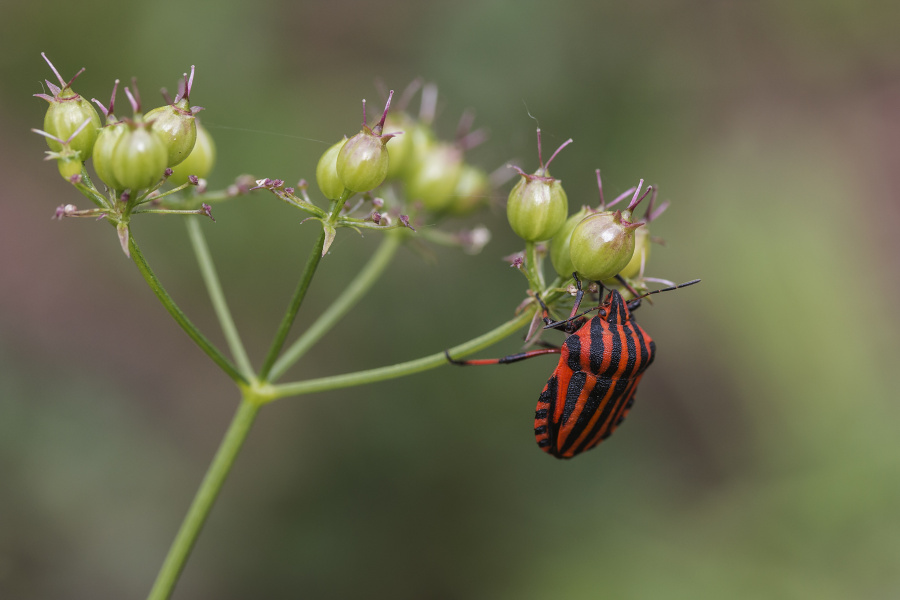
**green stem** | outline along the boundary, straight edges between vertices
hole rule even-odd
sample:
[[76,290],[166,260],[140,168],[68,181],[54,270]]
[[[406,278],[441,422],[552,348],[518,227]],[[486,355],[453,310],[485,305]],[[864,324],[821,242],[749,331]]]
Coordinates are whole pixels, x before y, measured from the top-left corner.
[[246,438],[260,408],[260,403],[244,397],[226,433],[185,517],[149,594],[148,600],[164,600],[169,598],[203,525],[206,520],[241,447]]
[[153,214],[176,215],[197,215],[204,214],[201,210],[195,209],[186,209],[164,208],[157,208],[153,209],[139,209],[132,211],[132,214]]
[[531,290],[538,292],[544,289],[543,277],[540,271],[537,259],[536,242],[526,242],[526,252],[525,273],[530,285]]
[[110,210],[111,206],[107,200],[95,187],[85,166],[82,164],[82,181],[78,183],[73,184],[80,193],[92,201],[98,207],[105,210]]
[[[180,192],[189,188],[192,185],[188,183],[185,183],[177,187],[166,191],[155,196],[146,202],[151,200],[155,202],[159,201],[161,199],[174,194],[178,194]],[[193,188],[190,193],[189,191],[186,195],[193,196]]]
[[197,217],[188,217],[186,221],[189,236],[208,292],[215,311],[232,354],[242,374],[248,380],[254,376],[252,367],[228,306],[207,244],[201,227]]
[[223,371],[237,383],[246,385],[250,383],[221,352],[209,342],[173,301],[154,274],[145,260],[136,242],[133,233],[129,237],[129,248],[132,259],[148,284],[169,313],[188,335]]
[[309,256],[302,276],[295,291],[288,309],[283,318],[259,374],[259,378],[262,382],[267,380],[274,364],[278,357],[287,336],[321,259],[326,235],[324,228]]
[[[271,399],[287,397],[372,383],[414,374],[447,364],[445,353],[441,352],[418,359],[389,366],[346,374],[272,386]],[[484,335],[449,349],[450,355],[454,358],[460,358],[485,348],[509,336],[530,322],[534,312],[526,311]]]
[[324,246],[326,239],[326,230],[337,217],[350,193],[345,192],[339,199],[333,202],[328,222],[324,224],[323,229],[308,259],[302,276],[295,291],[288,309],[283,318],[259,374],[260,381],[267,381],[272,368],[280,353],[298,311],[302,303],[322,256]]
[[386,237],[374,255],[341,295],[328,308],[284,353],[273,366],[269,375],[269,381],[277,380],[281,376],[318,341],[356,304],[374,284],[390,263],[395,253],[402,243],[403,233],[399,231],[385,232]]

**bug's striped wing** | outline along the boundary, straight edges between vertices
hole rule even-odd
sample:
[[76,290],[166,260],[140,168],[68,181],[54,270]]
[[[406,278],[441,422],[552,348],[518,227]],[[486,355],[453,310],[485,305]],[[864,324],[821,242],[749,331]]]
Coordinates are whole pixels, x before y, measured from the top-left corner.
[[624,324],[612,326],[601,318],[595,317],[577,332],[567,338],[563,346],[559,364],[543,390],[537,404],[535,416],[535,435],[538,445],[548,453],[559,458],[570,458],[596,445],[610,435],[627,415],[633,403],[636,390],[644,371],[651,363],[655,355],[655,344],[633,319],[628,319]]

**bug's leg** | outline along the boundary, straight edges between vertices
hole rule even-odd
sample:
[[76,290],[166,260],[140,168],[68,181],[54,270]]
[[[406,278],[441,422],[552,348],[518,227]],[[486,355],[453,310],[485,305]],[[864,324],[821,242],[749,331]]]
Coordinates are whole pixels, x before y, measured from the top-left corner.
[[535,295],[543,310],[543,318],[546,328],[560,328],[555,326],[562,323],[566,323],[574,319],[582,301],[584,294],[581,282],[576,273],[574,271],[572,275],[576,283],[577,292],[575,302],[569,318],[561,321],[552,321],[549,316],[549,309],[537,293]]
[[578,278],[577,273],[573,273],[573,278],[575,279],[577,290],[575,302],[569,317],[566,319],[558,321],[552,321],[548,318],[544,319],[545,325],[544,329],[556,329],[571,333],[580,328],[584,322],[584,315],[596,309],[596,308],[589,309],[579,314],[577,314],[584,296],[584,290],[580,279]]
[[580,314],[560,321],[550,322],[543,329],[555,329],[563,331],[570,334],[579,329],[585,322],[585,315],[598,309],[598,307],[593,307],[595,308],[588,309]]
[[571,311],[569,319],[573,319],[577,313],[583,298],[584,292],[582,284],[575,271],[572,275],[576,283],[577,292],[575,298],[575,302]]
[[542,299],[538,293],[535,293],[535,297],[539,303],[542,309],[542,318],[545,324],[552,322],[549,315],[549,309]]
[[542,308],[542,319],[544,323],[543,329],[554,329],[563,331],[570,334],[579,328],[583,324],[583,320],[570,318],[559,321],[553,321],[549,315],[549,309],[537,293],[535,295]]
[[535,296],[541,304],[543,311],[543,321],[545,324],[544,329],[555,329],[564,331],[567,333],[571,333],[579,328],[583,324],[583,320],[579,318],[581,315],[554,322],[549,316],[549,309],[537,294]]
[[449,363],[460,366],[483,365],[506,364],[516,362],[537,356],[549,354],[560,354],[561,348],[547,348],[545,349],[528,351],[496,359],[457,360],[450,357],[449,352],[445,349],[444,353]]

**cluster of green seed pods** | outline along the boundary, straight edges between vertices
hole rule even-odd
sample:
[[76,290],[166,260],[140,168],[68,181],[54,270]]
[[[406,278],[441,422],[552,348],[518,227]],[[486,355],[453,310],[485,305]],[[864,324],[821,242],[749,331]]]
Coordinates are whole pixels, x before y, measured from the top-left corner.
[[492,188],[488,174],[478,167],[466,162],[464,152],[484,140],[484,133],[479,130],[470,133],[471,122],[470,113],[466,113],[461,121],[455,142],[440,140],[432,126],[437,93],[437,88],[429,84],[422,90],[422,107],[417,118],[404,111],[390,117],[386,126],[391,130],[404,132],[390,148],[392,164],[388,177],[402,185],[407,197],[414,202],[420,202],[428,213],[464,216],[472,213],[487,204]]
[[[596,172],[601,204],[597,210],[584,206],[567,218],[569,204],[561,182],[550,175],[549,165],[562,148],[572,141],[568,139],[545,164],[542,159],[539,168],[531,175],[517,168],[521,178],[510,192],[507,205],[507,216],[511,227],[518,236],[530,244],[549,240],[550,259],[555,271],[563,278],[570,278],[574,272],[585,279],[604,282],[608,285],[618,285],[616,276],[631,280],[641,279],[649,254],[650,237],[646,225],[666,208],[665,204],[654,210],[655,190],[650,186],[642,196],[643,180],[637,188],[632,188],[615,200],[607,207],[604,202],[599,170]],[[639,203],[652,192],[651,201],[643,220],[632,222],[632,213]],[[609,210],[617,203],[633,193],[632,199],[625,210]],[[538,130],[538,146],[540,158],[540,130]]]
[[[354,192],[370,191],[387,181],[401,185],[405,196],[411,203],[420,203],[424,210],[432,214],[450,214],[459,216],[471,213],[485,203],[491,188],[489,177],[484,171],[465,162],[463,154],[467,143],[463,139],[450,143],[438,139],[431,125],[433,114],[428,107],[433,107],[434,88],[427,85],[423,93],[423,110],[418,119],[403,111],[389,114],[387,109],[378,124],[370,130],[364,123],[362,131],[353,137],[339,141],[328,149],[320,158],[316,173],[318,186],[326,197],[333,200],[339,198],[345,189]],[[404,106],[414,91],[409,88],[401,101]]]
[[215,158],[215,147],[208,133],[197,121],[195,115],[202,109],[189,105],[194,73],[193,66],[190,75],[184,74],[182,90],[172,102],[142,114],[136,87],[124,89],[134,111],[133,117],[118,119],[113,111],[119,80],[115,83],[108,107],[95,100],[107,119],[103,126],[95,108],[72,89],[72,83],[84,69],[66,83],[51,62],[44,56],[59,81],[59,86],[46,81],[53,95],[37,94],[50,103],[44,121],[44,131],[37,131],[47,138],[51,157],[57,159],[61,173],[66,180],[80,175],[85,162],[92,158],[94,171],[112,192],[135,191],[152,187],[162,182],[167,175],[172,175],[172,183],[187,182],[189,174],[204,177],[211,171]]
[[[195,115],[202,109],[190,104],[194,67],[185,77],[176,99],[142,114],[136,86],[124,89],[134,113],[130,118],[119,118],[113,113],[118,83],[117,79],[108,107],[95,100],[106,119],[104,125],[95,107],[72,89],[72,84],[84,69],[66,83],[51,62],[44,56],[60,85],[46,82],[53,95],[37,94],[49,104],[44,120],[44,135],[63,178],[74,182],[84,173],[84,162],[93,158],[93,169],[113,194],[155,189],[166,180],[178,186],[209,174],[215,162],[215,144]],[[464,161],[464,152],[481,133],[468,131],[471,120],[460,126],[455,143],[439,140],[432,126],[437,89],[429,84],[422,91],[422,108],[417,118],[402,110],[389,115],[393,91],[389,95],[381,119],[372,127],[367,126],[364,100],[362,129],[354,136],[340,140],[325,151],[316,166],[316,182],[326,198],[335,201],[355,193],[368,193],[388,181],[401,186],[409,203],[432,215],[466,215],[485,203],[492,188],[489,175]],[[545,163],[541,155],[541,137],[538,129],[539,167],[530,174],[516,167],[520,177],[508,195],[507,216],[511,229],[533,249],[538,242],[548,242],[550,259],[556,272],[565,279],[576,273],[586,279],[610,283],[618,276],[627,280],[641,280],[649,254],[650,238],[646,225],[666,207],[653,208],[655,190],[651,187],[641,196],[642,183],[606,206],[598,170],[597,179],[601,201],[599,209],[583,207],[569,217],[568,198],[561,181],[550,175],[550,163],[572,140],[565,141]],[[633,210],[652,191],[653,195],[643,220],[632,219]],[[610,209],[633,192],[630,204],[623,211]],[[409,87],[400,102],[402,109],[418,88]]]

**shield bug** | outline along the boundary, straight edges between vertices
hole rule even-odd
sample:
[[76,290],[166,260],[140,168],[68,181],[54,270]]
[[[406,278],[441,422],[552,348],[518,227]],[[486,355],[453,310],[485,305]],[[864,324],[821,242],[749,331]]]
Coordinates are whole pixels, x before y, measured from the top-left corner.
[[[541,300],[546,329],[559,329],[569,334],[561,346],[529,351],[497,359],[455,360],[446,353],[448,361],[457,365],[506,364],[545,354],[560,354],[559,363],[541,393],[536,406],[534,426],[535,437],[540,449],[558,458],[571,458],[595,446],[611,435],[626,417],[633,404],[636,390],[644,372],[655,359],[656,346],[653,340],[636,322],[632,313],[646,296],[695,284],[697,280],[653,291],[626,302],[616,289],[611,290],[597,307],[577,313],[584,293],[576,275],[577,290],[576,299],[570,318],[560,321],[551,321],[547,307]],[[590,318],[585,316],[594,310],[597,314]]]

